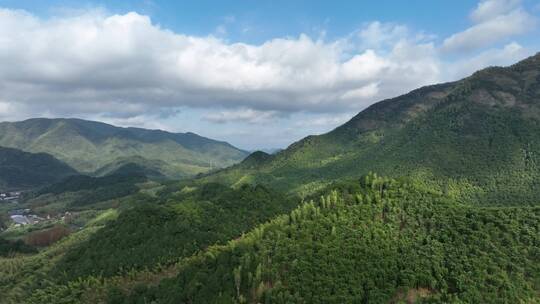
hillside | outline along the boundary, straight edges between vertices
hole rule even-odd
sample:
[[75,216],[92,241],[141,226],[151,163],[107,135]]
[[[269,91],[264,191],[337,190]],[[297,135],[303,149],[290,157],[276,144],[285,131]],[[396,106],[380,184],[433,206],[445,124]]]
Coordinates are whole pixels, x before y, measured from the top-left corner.
[[[182,260],[173,268],[158,267],[153,271],[132,272],[128,275],[102,280],[91,277],[66,284],[53,284],[32,294],[29,303],[56,302],[129,304],[136,303],[406,303],[536,303],[540,289],[540,262],[538,254],[540,207],[482,207],[463,205],[410,180],[397,180],[369,175],[359,181],[337,184],[325,191],[320,199],[303,204],[289,214],[281,216],[224,245],[213,246],[198,254]],[[88,261],[102,261],[96,258]]]
[[[142,191],[132,195],[101,203],[89,202],[70,204],[69,209],[73,214],[69,223],[78,225],[72,234],[46,248],[41,248],[38,254],[28,255],[13,243],[6,243],[7,249],[19,255],[14,257],[0,258],[0,303],[30,303],[29,297],[36,292],[41,293],[45,287],[58,284],[67,284],[71,286],[74,282],[85,282],[89,278],[99,276],[108,279],[117,275],[126,275],[157,268],[173,267],[176,262],[197,253],[214,244],[225,244],[231,239],[239,237],[261,223],[294,209],[300,200],[288,198],[283,195],[260,186],[245,186],[235,190],[218,184],[209,184],[199,188],[187,185],[181,188],[174,184],[159,186],[152,191]],[[98,178],[82,177],[54,185],[42,190],[49,193],[77,190],[82,193],[86,189],[97,189],[83,199],[90,199],[98,192],[108,192],[128,185],[130,176],[107,176]],[[64,303],[79,303],[65,294]],[[30,202],[27,206],[38,212],[40,208]],[[41,213],[50,213],[51,206],[45,206]],[[6,234],[12,240],[16,239],[13,231]],[[46,200],[38,197],[36,204]],[[52,206],[60,199],[54,197]],[[59,303],[57,299],[48,303]],[[112,189],[103,189],[109,185]]]
[[377,103],[358,114],[345,124],[324,135],[307,137],[275,155],[262,157],[249,157],[244,164],[240,164],[203,178],[202,181],[219,181],[234,185],[245,183],[262,183],[285,191],[309,194],[334,180],[345,177],[356,177],[371,171],[391,176],[407,175],[429,183],[463,201],[502,204],[535,204],[540,202],[540,112],[540,53],[512,66],[488,68],[460,81],[421,88],[404,95]]
[[0,123],[0,145],[19,149],[29,152],[43,152],[48,153],[63,161],[83,173],[92,173],[99,170],[100,173],[107,173],[129,162],[134,162],[143,166],[158,170],[164,175],[176,178],[190,176],[217,168],[226,167],[242,160],[248,154],[226,143],[205,138],[192,133],[173,133],[157,130],[151,130],[136,128],[122,128],[102,123],[75,119],[45,119],[40,118],[17,122],[6,122]]
[[25,189],[38,187],[58,181],[68,176],[77,174],[75,170],[70,167],[66,164],[45,153],[28,153],[15,149],[0,147],[0,190]]
[[415,302],[423,299],[437,303],[459,302],[472,303],[507,303],[534,302],[540,290],[540,263],[538,252],[540,208],[482,208],[459,205],[444,197],[410,184],[371,175],[352,188],[352,192],[331,192],[316,203],[307,203],[291,213],[259,227],[242,239],[221,247],[215,247],[185,263],[176,278],[164,280],[159,286],[136,290],[128,300],[117,291],[110,299],[110,303],[134,303],[144,298],[147,302],[166,303],[378,303]]
[[107,277],[132,269],[150,268],[160,263],[166,265],[183,258],[188,257],[212,244],[223,243],[248,231],[260,223],[268,220],[284,212],[290,212],[297,204],[297,200],[287,199],[282,195],[259,186],[252,187],[247,185],[236,190],[217,184],[208,184],[198,189],[188,187],[180,192],[161,193],[160,199],[154,200],[148,205],[139,200],[136,206],[121,213],[116,221],[102,229],[86,242],[68,253],[60,260],[51,276],[63,280],[70,280],[99,274]]

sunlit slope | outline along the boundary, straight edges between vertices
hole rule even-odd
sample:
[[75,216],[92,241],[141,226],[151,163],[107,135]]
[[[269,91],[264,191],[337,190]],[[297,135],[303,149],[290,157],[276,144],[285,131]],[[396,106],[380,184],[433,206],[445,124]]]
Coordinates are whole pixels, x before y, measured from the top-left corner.
[[255,229],[247,235],[224,246],[216,246],[180,264],[179,273],[175,278],[162,280],[159,285],[148,284],[130,289],[109,287],[109,303],[134,303],[138,301],[158,303],[415,303],[425,300],[430,303],[537,303],[540,284],[540,258],[538,254],[540,207],[480,207],[464,205],[408,181],[398,181],[369,175],[359,183],[336,185],[337,191],[330,192],[314,202],[306,203],[289,214],[278,218]]
[[192,133],[171,133],[163,131],[134,128],[120,128],[102,123],[75,119],[31,119],[26,121],[11,123],[0,123],[0,145],[19,149],[31,152],[46,152],[67,163],[81,172],[91,173],[105,167],[102,171],[122,165],[128,161],[160,170],[163,175],[174,177],[190,176],[217,168],[225,167],[241,161],[247,153],[226,143],[205,138]]

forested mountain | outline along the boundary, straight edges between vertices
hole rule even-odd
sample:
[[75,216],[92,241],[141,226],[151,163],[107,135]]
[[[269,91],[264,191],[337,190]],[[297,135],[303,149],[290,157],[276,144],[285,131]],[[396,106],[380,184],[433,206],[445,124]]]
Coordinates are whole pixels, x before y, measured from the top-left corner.
[[43,152],[48,153],[63,161],[83,173],[92,173],[98,170],[107,172],[128,162],[133,162],[159,171],[164,175],[171,177],[181,177],[190,176],[217,168],[226,167],[242,160],[248,154],[226,143],[205,138],[192,133],[173,133],[157,130],[151,130],[136,128],[122,128],[102,123],[75,119],[46,119],[38,118],[14,123],[6,122],[0,123],[0,145],[19,149],[30,152]]
[[[175,263],[202,251],[215,244],[225,244],[231,239],[240,237],[261,223],[268,221],[281,214],[289,212],[301,203],[298,199],[290,198],[261,186],[246,185],[236,189],[217,184],[208,184],[201,187],[184,186],[179,188],[177,183],[157,187],[156,191],[142,192],[120,199],[111,204],[102,204],[90,210],[83,210],[72,218],[83,225],[68,237],[34,255],[11,258],[0,258],[0,293],[4,298],[0,298],[0,303],[33,303],[29,296],[34,293],[54,297],[46,287],[71,285],[75,282],[85,282],[89,278],[101,277],[108,280],[150,270],[174,267]],[[50,194],[65,191],[93,189],[92,196],[101,192],[109,192],[127,183],[121,175],[97,178],[83,177],[55,185],[42,190]],[[49,298],[51,303],[78,303],[82,301],[66,293],[63,300]],[[83,208],[90,205],[78,203],[71,207]],[[83,220],[87,214],[93,214],[94,218]],[[37,303],[41,303],[45,300],[36,295]],[[15,252],[13,243],[5,243]],[[111,184],[112,190],[102,189]],[[69,293],[71,288],[60,287]]]
[[[412,180],[383,178],[371,174],[357,182],[332,185],[319,199],[305,203],[286,215],[281,216],[224,245],[212,246],[204,251],[179,261],[175,267],[156,268],[152,271],[132,272],[124,276],[101,279],[95,277],[58,284],[49,281],[48,287],[34,292],[29,299],[30,303],[56,302],[129,304],[137,303],[419,303],[535,303],[538,299],[540,280],[540,264],[538,246],[540,239],[540,207],[481,207],[461,204]],[[87,248],[79,247],[76,257],[87,256],[87,262],[72,265],[70,270],[82,271],[82,265],[118,259],[123,263],[138,260],[130,256],[123,258],[112,255],[91,258]],[[143,225],[170,218],[162,210],[148,220]],[[104,238],[99,247],[118,242]],[[162,250],[157,241],[151,252]],[[121,220],[116,228],[124,230],[122,224]],[[99,271],[89,267],[90,272]]]
[[0,147],[0,190],[21,189],[38,187],[58,181],[68,176],[77,174],[77,172],[66,164],[45,153],[36,153],[38,154],[24,152],[16,149]]
[[377,103],[358,114],[347,123],[324,135],[307,137],[275,155],[250,157],[243,163],[206,177],[202,181],[219,181],[234,185],[245,183],[264,183],[281,190],[303,193],[310,193],[336,179],[359,176],[373,171],[392,176],[406,175],[417,178],[431,184],[463,201],[499,204],[540,203],[540,91],[540,53],[517,64],[506,68],[494,67],[482,70],[460,81],[421,88],[404,95]]
[[176,278],[164,280],[159,286],[134,290],[128,298],[119,289],[109,295],[109,303],[138,303],[143,299],[148,302],[167,303],[410,303],[424,300],[430,303],[531,303],[537,300],[540,277],[540,259],[538,253],[540,208],[485,208],[460,205],[442,196],[410,183],[370,175],[356,185],[345,187],[346,191],[332,191],[316,202],[307,203],[291,213],[259,227],[243,238],[227,245],[214,247],[182,264]]
[[264,222],[284,212],[289,212],[298,204],[298,200],[294,200],[260,186],[245,185],[239,189],[233,189],[217,184],[207,184],[200,188],[185,187],[181,192],[166,191],[161,193],[159,198],[151,199],[146,203],[139,202],[137,206],[122,213],[117,220],[104,228],[87,241],[68,253],[55,268],[52,276],[64,281],[92,275],[113,276],[126,270],[153,267],[159,263],[165,265],[190,256],[198,251],[216,243],[225,243],[230,239],[235,238]]

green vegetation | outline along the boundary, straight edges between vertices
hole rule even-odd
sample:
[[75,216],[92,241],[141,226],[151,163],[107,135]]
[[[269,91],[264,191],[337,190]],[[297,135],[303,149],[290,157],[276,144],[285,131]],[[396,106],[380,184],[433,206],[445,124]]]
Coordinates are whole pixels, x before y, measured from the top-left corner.
[[64,163],[47,154],[43,153],[34,154],[25,152],[15,149],[0,147],[0,190],[13,189],[34,188],[58,181],[67,176],[76,174],[76,171]]
[[200,182],[215,181],[237,186],[246,183],[261,183],[286,192],[307,195],[324,187],[333,181],[345,178],[356,178],[371,171],[394,177],[406,175],[422,181],[451,195],[462,202],[497,205],[536,204],[540,202],[540,114],[540,84],[535,75],[540,71],[540,54],[508,68],[495,68],[487,69],[461,81],[422,88],[405,95],[378,103],[361,112],[344,125],[324,135],[308,137],[292,145],[287,149],[272,156],[259,153],[240,164],[202,178]]
[[[24,254],[25,255],[18,254],[13,257],[10,255],[6,258],[0,256],[0,303],[16,304],[29,302],[28,298],[35,290],[46,287],[51,285],[50,276],[51,269],[66,252],[79,243],[83,242],[107,223],[115,218],[116,211],[112,210],[100,212],[95,221],[87,222],[84,228],[64,238],[58,242],[32,255]],[[48,303],[58,303],[61,301],[56,301]]]
[[0,256],[1,256],[5,257],[14,255],[20,253],[26,254],[31,253],[35,253],[38,251],[32,246],[30,246],[26,244],[21,240],[12,241],[3,239],[4,238],[0,238]]
[[[139,190],[152,182],[147,182],[147,177],[140,173],[130,174],[126,172],[99,177],[95,177],[80,175],[73,176],[51,185],[47,186],[34,191],[25,193],[24,198],[19,206],[12,206],[12,209],[29,208],[35,213],[44,217],[62,213],[67,211],[79,213],[119,207],[123,198],[133,196],[136,198]],[[125,204],[129,204],[132,201],[130,197]]]
[[[167,170],[173,169],[164,162],[160,161],[155,161],[151,162],[141,157],[132,157],[130,158],[124,159],[113,163],[101,168],[95,172],[96,177],[97,176],[116,175],[120,174],[125,175],[129,175],[133,174],[138,175],[144,175],[153,179],[163,179],[167,176],[174,176],[174,172],[167,172]],[[162,174],[162,172],[166,172],[166,175]]]
[[139,174],[114,174],[101,177],[91,177],[82,175],[71,177],[61,182],[44,188],[39,191],[37,195],[52,194],[59,194],[67,192],[76,192],[83,191],[84,195],[80,196],[69,204],[72,207],[79,207],[126,196],[138,192],[137,184],[142,183],[146,181],[146,176]]
[[460,205],[441,195],[404,182],[372,176],[365,177],[360,187],[344,187],[352,189],[359,188],[359,192],[332,192],[315,202],[306,203],[286,216],[282,216],[255,229],[241,239],[222,246],[216,246],[184,262],[176,278],[163,280],[159,285],[152,287],[137,286],[128,297],[119,289],[113,287],[109,293],[109,303],[364,303],[381,303],[398,302],[413,299],[431,302],[504,303],[535,302],[540,291],[540,208],[483,208]]
[[186,187],[181,191],[171,192],[166,190],[161,193],[160,203],[153,200],[146,204],[138,201],[136,206],[123,212],[116,221],[112,222],[84,243],[67,253],[55,268],[54,276],[66,281],[91,275],[110,276],[133,269],[150,268],[158,264],[170,264],[182,258],[187,257],[208,246],[217,243],[223,243],[232,238],[237,237],[259,224],[293,208],[296,202],[260,186],[245,186],[235,190],[216,184],[209,184],[197,189],[190,189]]
[[431,190],[408,179],[397,180],[369,175],[358,182],[336,184],[317,200],[302,204],[287,215],[279,216],[237,239],[224,244],[211,246],[179,261],[171,267],[156,267],[109,278],[89,277],[59,284],[51,283],[32,292],[28,303],[321,303],[537,303],[540,289],[540,207],[480,207],[461,204],[439,192]]
[[243,159],[247,153],[226,143],[205,138],[192,133],[170,133],[162,131],[133,128],[121,128],[101,123],[74,119],[31,119],[25,121],[13,123],[0,123],[0,145],[19,149],[30,152],[43,152],[48,153],[65,162],[80,172],[89,173],[96,171],[102,175],[108,174],[128,163],[135,163],[151,171],[156,171],[161,175],[175,178],[188,176],[231,165]]

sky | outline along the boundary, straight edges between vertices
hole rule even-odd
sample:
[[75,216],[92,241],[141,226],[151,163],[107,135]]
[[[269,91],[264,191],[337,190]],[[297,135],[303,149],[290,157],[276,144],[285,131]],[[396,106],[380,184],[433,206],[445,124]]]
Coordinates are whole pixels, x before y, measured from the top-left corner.
[[540,51],[540,0],[423,1],[419,0],[337,1],[261,1],[250,0],[214,1],[169,1],[147,0],[108,1],[26,0],[0,0],[0,120],[15,121],[33,117],[74,117],[101,121],[121,126],[131,126],[179,132],[191,132],[230,143],[246,150],[283,148],[308,135],[329,132],[375,102],[400,95],[421,86],[460,79],[484,67],[495,65],[509,65]]

